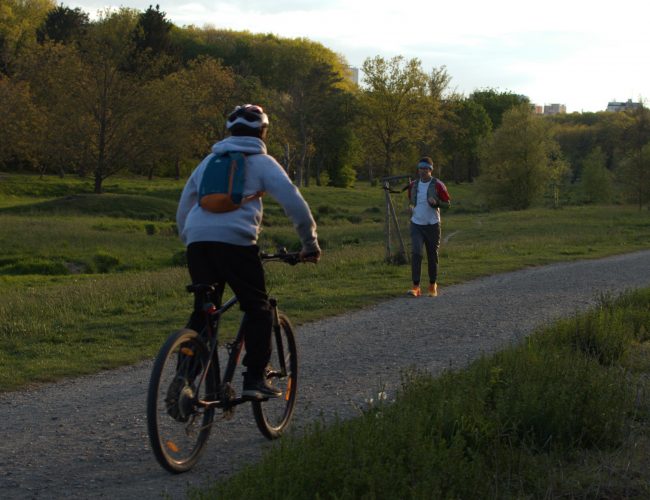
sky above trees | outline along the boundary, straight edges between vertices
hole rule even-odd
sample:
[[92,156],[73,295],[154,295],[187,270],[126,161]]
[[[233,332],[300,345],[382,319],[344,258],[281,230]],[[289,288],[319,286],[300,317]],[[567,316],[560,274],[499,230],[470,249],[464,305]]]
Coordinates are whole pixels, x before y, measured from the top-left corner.
[[[346,57],[351,65],[360,67],[365,59],[376,55],[418,57],[426,69],[445,65],[452,78],[450,89],[467,94],[478,88],[488,87],[527,95],[534,104],[566,104],[568,111],[600,111],[605,109],[608,101],[646,98],[650,97],[650,30],[646,30],[647,8],[637,0],[620,0],[614,4],[584,0],[534,0],[523,3],[513,0],[482,1],[478,0],[457,0],[450,2],[423,0],[357,0],[353,2],[342,0],[277,0],[273,2],[257,0],[168,0],[160,2],[160,10],[177,26],[191,25],[250,31],[254,33],[273,33],[283,37],[306,37],[323,44]],[[151,4],[151,0],[70,0],[62,2],[70,7],[80,7],[94,17],[99,8],[124,6],[144,10]]]

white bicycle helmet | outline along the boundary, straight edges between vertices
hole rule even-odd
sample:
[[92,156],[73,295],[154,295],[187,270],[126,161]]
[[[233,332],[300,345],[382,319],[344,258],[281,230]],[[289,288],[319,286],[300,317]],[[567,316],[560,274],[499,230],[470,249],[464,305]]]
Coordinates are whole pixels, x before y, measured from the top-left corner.
[[268,116],[264,112],[261,106],[250,104],[245,104],[236,107],[230,115],[228,116],[226,124],[227,129],[230,130],[234,125],[239,124],[254,129],[260,129],[268,126],[269,124]]

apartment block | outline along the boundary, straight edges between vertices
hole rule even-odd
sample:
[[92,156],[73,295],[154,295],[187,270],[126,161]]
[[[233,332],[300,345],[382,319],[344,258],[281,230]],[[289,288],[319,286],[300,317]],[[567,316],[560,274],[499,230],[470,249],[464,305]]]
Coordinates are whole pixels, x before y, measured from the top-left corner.
[[545,115],[549,115],[562,114],[566,113],[566,105],[562,104],[550,104],[546,105],[546,103],[543,108],[543,114]]
[[636,109],[642,106],[640,102],[634,102],[630,99],[628,99],[627,102],[623,102],[613,101],[609,102],[606,109],[607,112],[618,112],[632,110]]

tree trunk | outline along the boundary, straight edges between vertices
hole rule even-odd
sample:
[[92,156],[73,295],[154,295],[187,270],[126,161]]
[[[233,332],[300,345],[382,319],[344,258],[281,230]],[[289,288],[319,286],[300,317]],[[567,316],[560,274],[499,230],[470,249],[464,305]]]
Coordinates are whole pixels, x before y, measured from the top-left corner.
[[321,157],[316,163],[315,181],[317,186],[321,186],[322,184],[321,177],[322,169],[322,165],[323,161]]
[[103,180],[98,170],[95,174],[94,179],[94,193],[97,194],[101,194],[102,192],[102,184]]
[[294,180],[294,175],[292,171],[291,170],[291,159],[290,146],[288,142],[284,144],[283,152],[284,150],[283,162],[283,166],[285,170],[291,179]]
[[295,175],[294,184],[299,187],[302,187],[303,177],[303,170],[302,172],[303,166],[302,161],[299,161],[296,168],[295,173]]
[[297,186],[301,187],[305,184],[306,167],[308,152],[308,140],[306,134],[302,133],[302,142],[300,155],[297,168],[296,183]]
[[385,153],[384,174],[385,176],[389,176],[393,173],[391,171],[392,169],[392,157],[390,149],[387,149]]
[[308,187],[310,182],[311,172],[311,157],[308,157],[306,160],[305,173],[304,172],[303,186]]
[[176,157],[175,162],[175,180],[180,180],[180,162],[179,157]]

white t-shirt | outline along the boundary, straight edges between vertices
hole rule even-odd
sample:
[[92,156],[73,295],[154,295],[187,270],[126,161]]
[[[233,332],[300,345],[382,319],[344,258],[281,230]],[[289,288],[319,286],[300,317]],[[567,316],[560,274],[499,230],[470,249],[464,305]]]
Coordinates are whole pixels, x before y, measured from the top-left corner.
[[440,219],[439,214],[439,209],[430,206],[427,200],[427,194],[429,186],[432,180],[425,182],[420,181],[418,184],[417,201],[416,205],[413,210],[411,220],[414,224],[423,225],[430,225],[439,223]]

